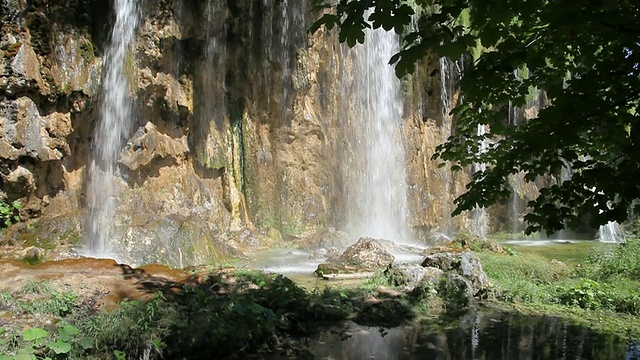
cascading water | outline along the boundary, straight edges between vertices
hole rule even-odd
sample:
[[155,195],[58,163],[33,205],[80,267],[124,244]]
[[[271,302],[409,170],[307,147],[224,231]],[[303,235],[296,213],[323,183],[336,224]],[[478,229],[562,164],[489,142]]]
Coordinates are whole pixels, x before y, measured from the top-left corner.
[[452,109],[451,101],[456,87],[455,75],[453,73],[453,68],[457,65],[447,58],[443,57],[439,59],[440,77],[440,98],[442,110],[443,122],[447,124],[451,123],[451,117],[450,113]]
[[[517,190],[517,183],[518,175],[512,175],[511,177],[512,189],[510,199],[511,234],[518,234],[522,226],[521,212],[522,200]],[[513,105],[514,104],[509,100],[508,113],[508,123],[510,126],[519,127],[524,123],[524,119],[522,115],[521,108]],[[519,77],[519,70],[515,70],[516,77]]]
[[123,142],[127,135],[132,123],[131,100],[129,90],[129,83],[126,74],[127,65],[131,66],[130,51],[138,21],[137,0],[115,0],[114,4],[115,14],[115,21],[105,59],[104,66],[105,71],[103,79],[103,97],[99,123],[95,130],[93,142],[93,156],[89,168],[89,182],[87,191],[89,210],[89,217],[87,227],[87,246],[86,251],[89,256],[112,257],[113,253],[109,242],[113,235],[113,217],[117,204],[117,182],[119,178],[117,163]]
[[[544,95],[543,91],[535,87],[530,87],[528,95],[526,97],[526,102],[525,106],[514,106],[510,100],[508,108],[508,118],[507,120],[509,125],[517,128],[525,124],[528,120],[536,118],[544,103],[543,99]],[[520,232],[524,229],[524,221],[523,217],[525,210],[526,202],[519,193],[521,186],[524,186],[523,173],[511,176],[512,190],[510,202],[511,231],[514,235]],[[526,76],[520,68],[513,71],[516,79],[522,80]]]
[[[452,102],[454,98],[456,90],[459,86],[459,82],[464,71],[464,57],[455,62],[445,57],[439,58],[440,78],[440,103],[442,110],[442,127],[446,129],[450,129],[453,122],[451,112],[453,106]],[[443,171],[443,178],[445,189],[445,194],[450,194],[453,192],[451,175],[451,171]],[[453,209],[453,202],[450,198],[446,198],[445,203],[442,207],[443,211],[443,219],[449,219]],[[451,221],[446,221],[442,228],[446,234],[450,235],[453,231],[453,225]],[[461,97],[457,100],[461,101]]]
[[[455,88],[454,76],[452,76],[452,68],[454,64],[447,57],[443,57],[439,59],[440,75],[440,99],[442,110],[443,125],[446,127],[450,127],[451,121],[451,117],[450,113],[452,109],[451,101]],[[445,194],[451,194],[451,175],[449,171],[445,171],[443,175],[444,177]],[[447,206],[442,207],[445,213],[443,215],[443,219],[448,219],[452,211],[452,202],[446,201]],[[452,233],[451,222],[447,221],[443,228],[444,232],[448,234]]]
[[353,85],[345,96],[346,103],[351,109],[347,122],[347,138],[350,148],[349,155],[343,167],[349,184],[347,214],[347,228],[353,237],[367,236],[403,242],[409,242],[409,234],[407,222],[407,212],[405,162],[402,131],[402,116],[403,106],[401,84],[388,62],[392,55],[399,51],[399,40],[396,34],[379,29],[368,31],[366,44],[357,46],[352,53],[354,57],[354,80]]
[[[485,208],[477,208],[472,211],[471,216],[472,226],[471,231],[476,235],[481,237],[485,237],[488,231],[489,217]],[[487,139],[480,140],[478,152],[480,155],[488,150],[489,143]],[[486,170],[486,163],[476,163],[473,167],[473,172],[481,172]],[[487,127],[483,124],[479,124],[477,130],[477,136],[484,136],[487,132]]]
[[606,224],[599,227],[599,239],[601,242],[612,243],[617,243],[624,242],[625,237],[624,230],[619,223],[610,221]]

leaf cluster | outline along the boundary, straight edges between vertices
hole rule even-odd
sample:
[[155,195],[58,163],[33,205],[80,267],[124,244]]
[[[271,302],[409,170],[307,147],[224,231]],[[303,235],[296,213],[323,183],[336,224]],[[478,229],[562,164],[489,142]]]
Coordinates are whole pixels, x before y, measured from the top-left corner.
[[[94,339],[81,335],[80,330],[73,325],[65,324],[60,324],[57,328],[57,332],[53,333],[38,327],[31,327],[23,330],[20,336],[13,336],[17,340],[12,343],[7,343],[6,339],[0,337],[0,348],[4,348],[5,355],[0,355],[0,360],[45,359],[67,359],[81,356],[94,347]],[[0,336],[6,337],[8,334],[4,328],[0,328]]]
[[14,201],[9,204],[4,202],[0,200],[0,228],[9,226],[15,223],[20,221],[20,216],[19,218],[18,212],[22,206],[21,202],[17,201]]

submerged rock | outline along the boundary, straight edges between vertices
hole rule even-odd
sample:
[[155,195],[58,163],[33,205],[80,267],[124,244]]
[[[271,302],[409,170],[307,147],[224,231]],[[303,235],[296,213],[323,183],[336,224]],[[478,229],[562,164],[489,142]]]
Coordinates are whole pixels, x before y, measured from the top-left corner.
[[332,247],[327,249],[323,248],[311,251],[308,256],[308,260],[319,260],[323,259],[329,262],[337,262],[340,255],[339,249]]

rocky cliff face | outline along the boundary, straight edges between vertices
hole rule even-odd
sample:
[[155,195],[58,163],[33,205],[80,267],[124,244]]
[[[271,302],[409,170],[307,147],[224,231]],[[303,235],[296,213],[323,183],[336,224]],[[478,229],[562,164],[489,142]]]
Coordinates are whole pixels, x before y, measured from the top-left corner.
[[[347,185],[341,173],[341,149],[349,139],[342,133],[339,118],[344,110],[340,81],[351,72],[347,49],[337,43],[335,35],[323,29],[312,35],[305,32],[314,17],[305,1],[288,1],[144,0],[135,46],[125,64],[136,114],[128,141],[121,146],[118,208],[113,223],[118,235],[114,241],[123,260],[134,262],[163,262],[179,266],[221,260],[235,249],[269,243],[258,230],[276,229],[287,235],[305,236],[325,227],[343,225]],[[2,37],[0,41],[0,152],[1,196],[5,201],[20,200],[25,204],[21,211],[22,219],[39,218],[32,235],[36,242],[70,241],[83,233],[87,165],[91,158],[93,132],[97,122],[104,49],[107,43],[112,13],[110,2],[91,0],[18,1],[2,2]],[[410,224],[415,229],[445,231],[469,228],[466,217],[450,220],[451,202],[467,181],[464,174],[453,175],[430,160],[436,146],[450,135],[452,123],[443,116],[438,58],[427,57],[415,76],[405,84],[404,130]]]

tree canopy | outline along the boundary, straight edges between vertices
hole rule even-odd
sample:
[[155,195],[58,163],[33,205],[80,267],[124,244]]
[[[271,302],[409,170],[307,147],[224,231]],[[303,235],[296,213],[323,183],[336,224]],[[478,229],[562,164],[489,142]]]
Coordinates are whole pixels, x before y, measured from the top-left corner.
[[[475,173],[464,194],[456,198],[454,215],[478,207],[485,207],[510,196],[509,176],[522,172],[526,181],[535,181],[543,176],[568,174],[542,188],[537,198],[529,202],[529,212],[525,217],[528,233],[541,230],[552,232],[567,227],[575,227],[587,219],[593,227],[611,221],[624,222],[638,207],[640,192],[640,117],[637,110],[640,97],[640,2],[633,0],[596,0],[588,3],[565,0],[341,0],[332,3],[316,0],[314,5],[324,13],[311,30],[322,26],[338,28],[340,40],[352,46],[365,40],[364,29],[381,27],[401,34],[403,49],[390,60],[400,77],[411,73],[417,62],[429,51],[454,60],[465,54],[474,54],[459,84],[465,99],[451,111],[457,122],[455,133],[437,149],[436,159],[451,161],[455,170],[476,163],[486,163],[486,169]],[[506,122],[508,105],[523,106],[533,89],[540,89],[547,100],[537,116],[520,125]],[[487,151],[477,151],[483,140],[491,142]],[[477,132],[479,124],[491,129],[484,134]]]

